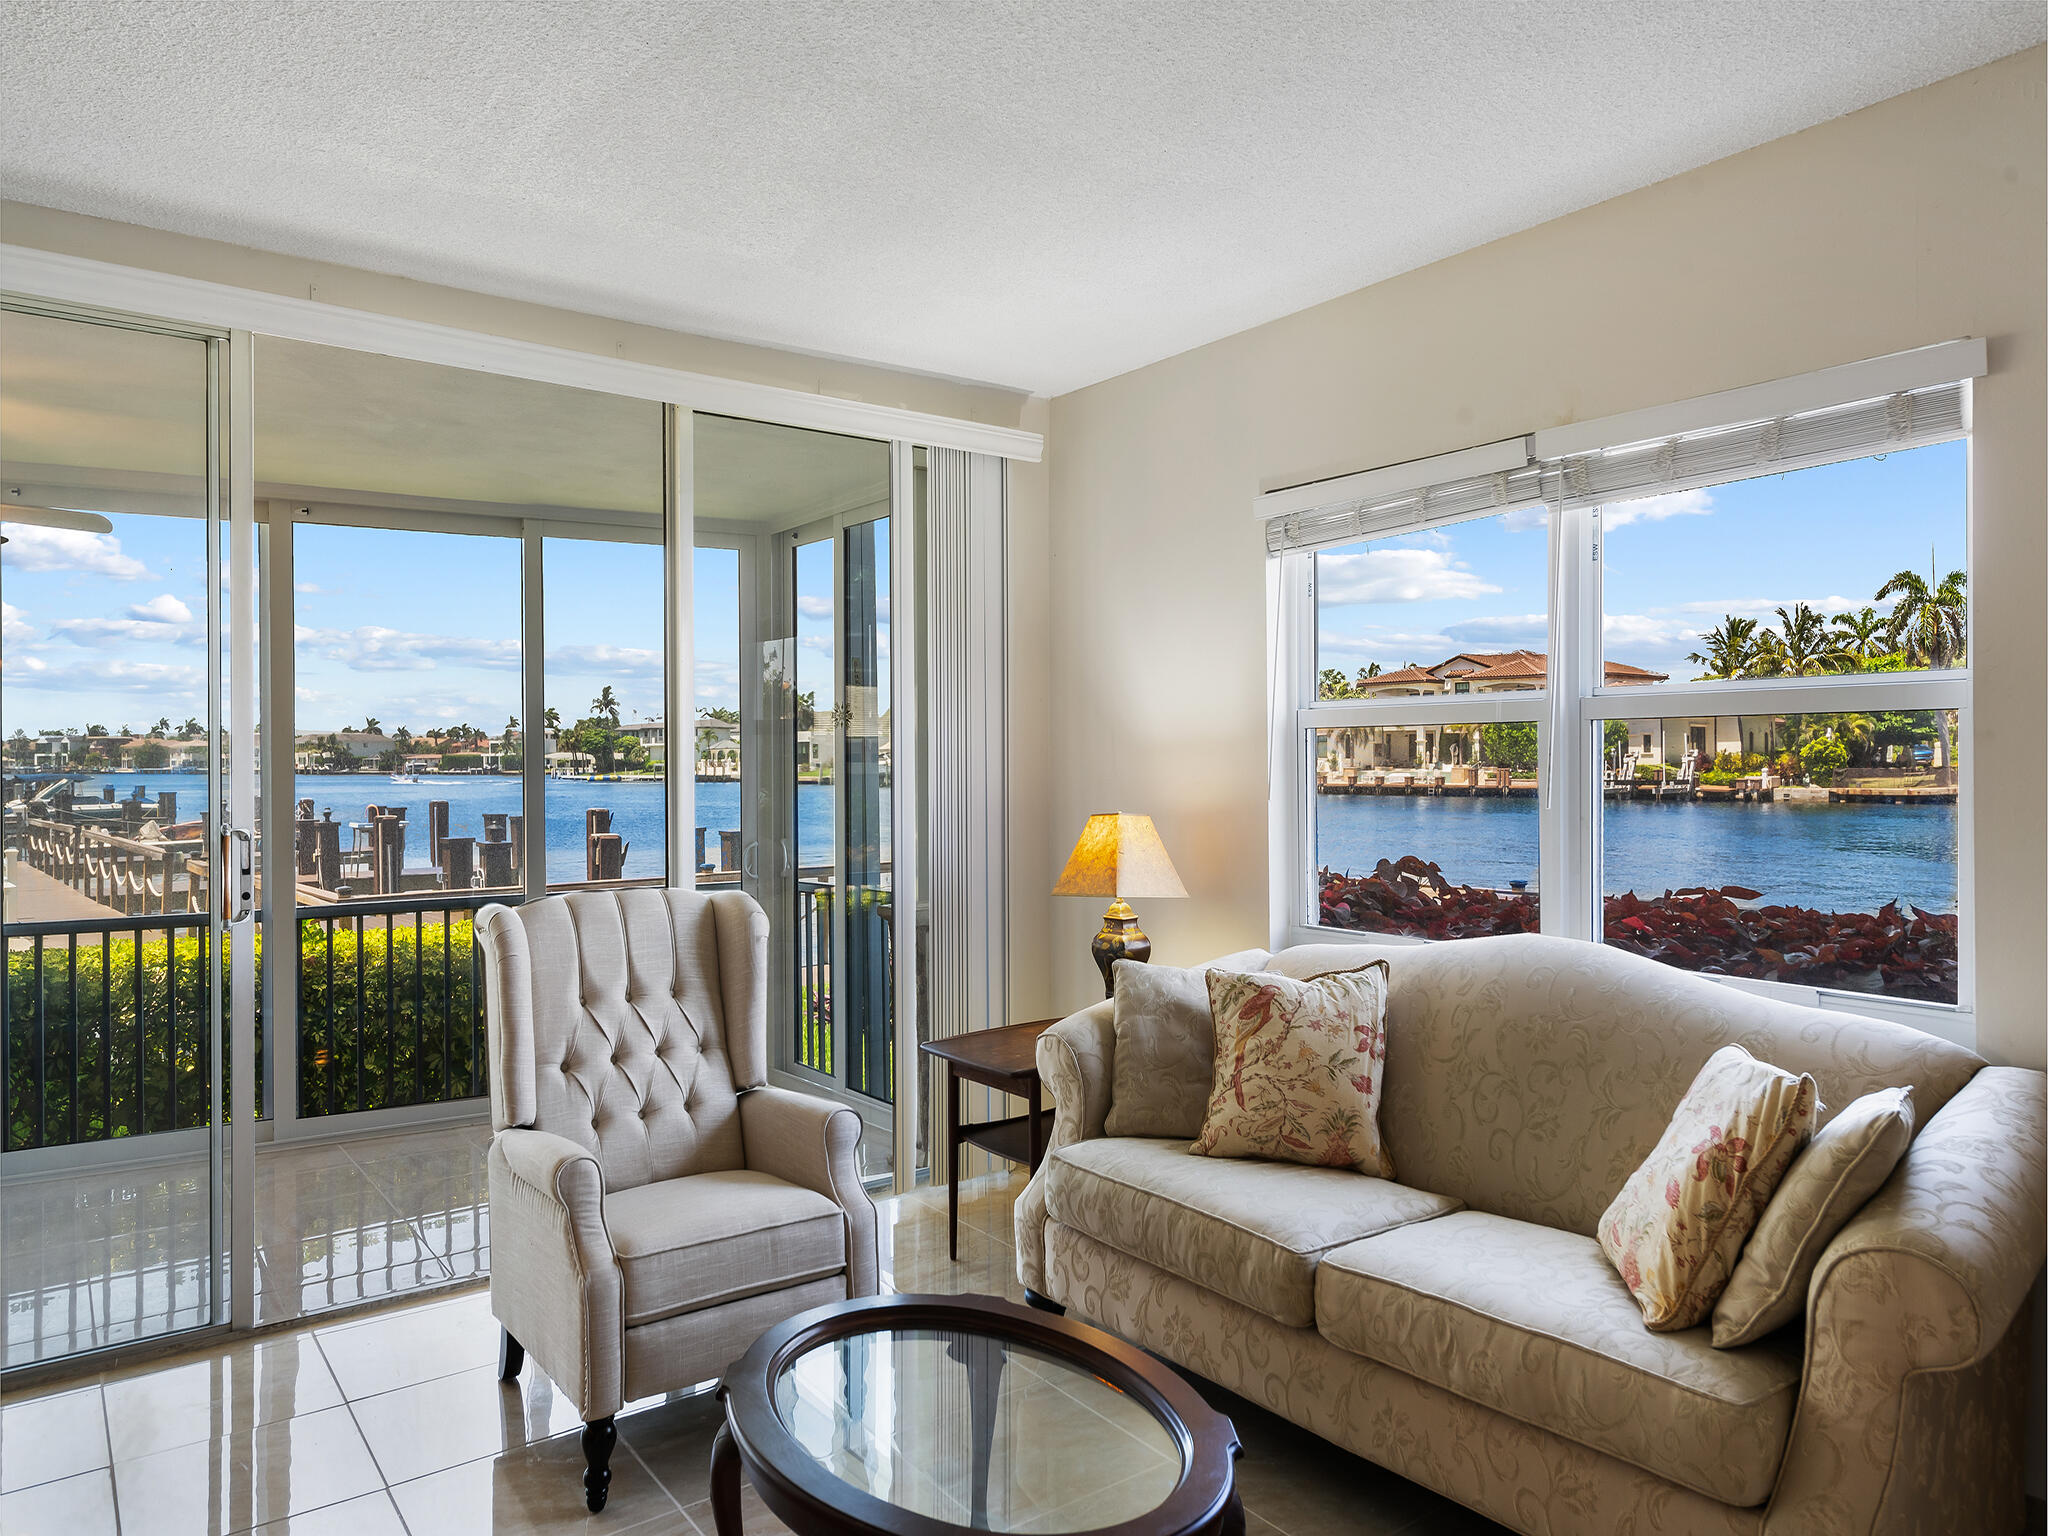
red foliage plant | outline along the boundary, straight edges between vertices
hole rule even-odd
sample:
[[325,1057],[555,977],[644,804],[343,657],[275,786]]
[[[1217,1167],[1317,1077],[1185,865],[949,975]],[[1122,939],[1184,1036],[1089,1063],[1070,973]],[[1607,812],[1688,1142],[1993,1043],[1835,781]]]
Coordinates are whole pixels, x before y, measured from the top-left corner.
[[1438,865],[1408,854],[1397,861],[1380,860],[1370,876],[1352,877],[1324,869],[1320,876],[1320,921],[1324,926],[1435,939],[1471,937],[1536,931],[1540,920],[1536,897],[1457,885],[1446,878]]
[[[1888,903],[1876,912],[1839,913],[1788,905],[1758,905],[1760,892],[1731,885],[1717,888],[1690,887],[1647,899],[1628,892],[1605,900],[1605,939],[1618,948],[1692,971],[1947,1003],[1957,1000],[1958,918]],[[1326,869],[1320,872],[1320,922],[1329,927],[1438,939],[1537,931],[1540,917],[1535,896],[1455,885],[1434,865],[1410,854],[1397,861],[1381,860],[1369,876],[1351,876]]]

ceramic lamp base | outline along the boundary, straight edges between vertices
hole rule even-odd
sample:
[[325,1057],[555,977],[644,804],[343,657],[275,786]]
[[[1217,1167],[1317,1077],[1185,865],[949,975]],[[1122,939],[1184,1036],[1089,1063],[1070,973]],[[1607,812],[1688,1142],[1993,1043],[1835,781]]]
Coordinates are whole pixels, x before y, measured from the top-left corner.
[[1113,967],[1116,960],[1125,959],[1141,962],[1148,961],[1152,948],[1151,941],[1138,925],[1135,914],[1128,904],[1119,897],[1104,914],[1103,926],[1091,941],[1091,952],[1104,980],[1106,998],[1113,997]]

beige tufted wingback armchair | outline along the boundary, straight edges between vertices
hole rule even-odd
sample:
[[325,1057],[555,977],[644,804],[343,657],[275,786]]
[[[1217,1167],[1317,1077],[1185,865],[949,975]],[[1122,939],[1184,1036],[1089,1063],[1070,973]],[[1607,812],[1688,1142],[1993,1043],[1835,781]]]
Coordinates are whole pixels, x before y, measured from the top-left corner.
[[476,925],[484,966],[494,1140],[489,1153],[492,1311],[504,1329],[500,1377],[511,1381],[528,1353],[580,1407],[588,1509],[604,1507],[617,1411],[624,1402],[716,1378],[769,1327],[799,1311],[877,1290],[877,1216],[857,1173],[860,1118],[848,1108],[766,1085],[767,917],[746,893],[637,889],[577,893],[481,910]]

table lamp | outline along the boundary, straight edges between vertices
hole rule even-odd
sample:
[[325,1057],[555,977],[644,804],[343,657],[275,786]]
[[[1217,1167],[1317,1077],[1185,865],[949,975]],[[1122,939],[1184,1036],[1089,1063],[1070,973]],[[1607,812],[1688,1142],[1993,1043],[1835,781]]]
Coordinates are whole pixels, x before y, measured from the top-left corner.
[[1055,887],[1053,895],[1112,897],[1102,925],[1091,944],[1091,952],[1104,979],[1105,997],[1113,996],[1113,965],[1119,957],[1142,962],[1149,958],[1152,943],[1139,927],[1126,897],[1183,897],[1187,894],[1148,816],[1128,813],[1091,814]]

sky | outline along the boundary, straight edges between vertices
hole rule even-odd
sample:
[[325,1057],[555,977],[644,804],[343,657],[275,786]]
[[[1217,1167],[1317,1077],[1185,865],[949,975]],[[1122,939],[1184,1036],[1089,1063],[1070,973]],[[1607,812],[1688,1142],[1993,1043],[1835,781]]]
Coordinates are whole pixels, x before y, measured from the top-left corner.
[[[326,733],[377,719],[385,730],[469,724],[496,734],[520,712],[520,548],[507,537],[300,525],[294,531],[296,731]],[[115,515],[107,535],[8,524],[0,561],[1,734],[101,726],[143,732],[161,716],[176,726],[205,712],[205,602],[203,521]],[[662,714],[663,560],[660,546],[551,538],[544,541],[545,697],[567,723],[588,714],[600,688],[612,686],[626,722]],[[739,561],[733,550],[698,548],[692,572],[696,707],[739,707]],[[825,540],[799,549],[796,636],[800,682],[827,710],[834,704],[831,543]],[[887,519],[879,543],[880,651],[888,651]]]
[[[1607,506],[1604,510],[1603,627],[1607,658],[1690,680],[1702,670],[1684,657],[1704,647],[1701,634],[1731,612],[1776,625],[1775,607],[1803,600],[1826,615],[1873,605],[1878,588],[1901,568],[1941,576],[1966,566],[1966,445],[1961,441]],[[1389,671],[1414,662],[1428,667],[1461,650],[1547,650],[1547,512],[1534,508],[1326,552],[1318,557],[1318,666],[1354,674],[1370,661]]]

